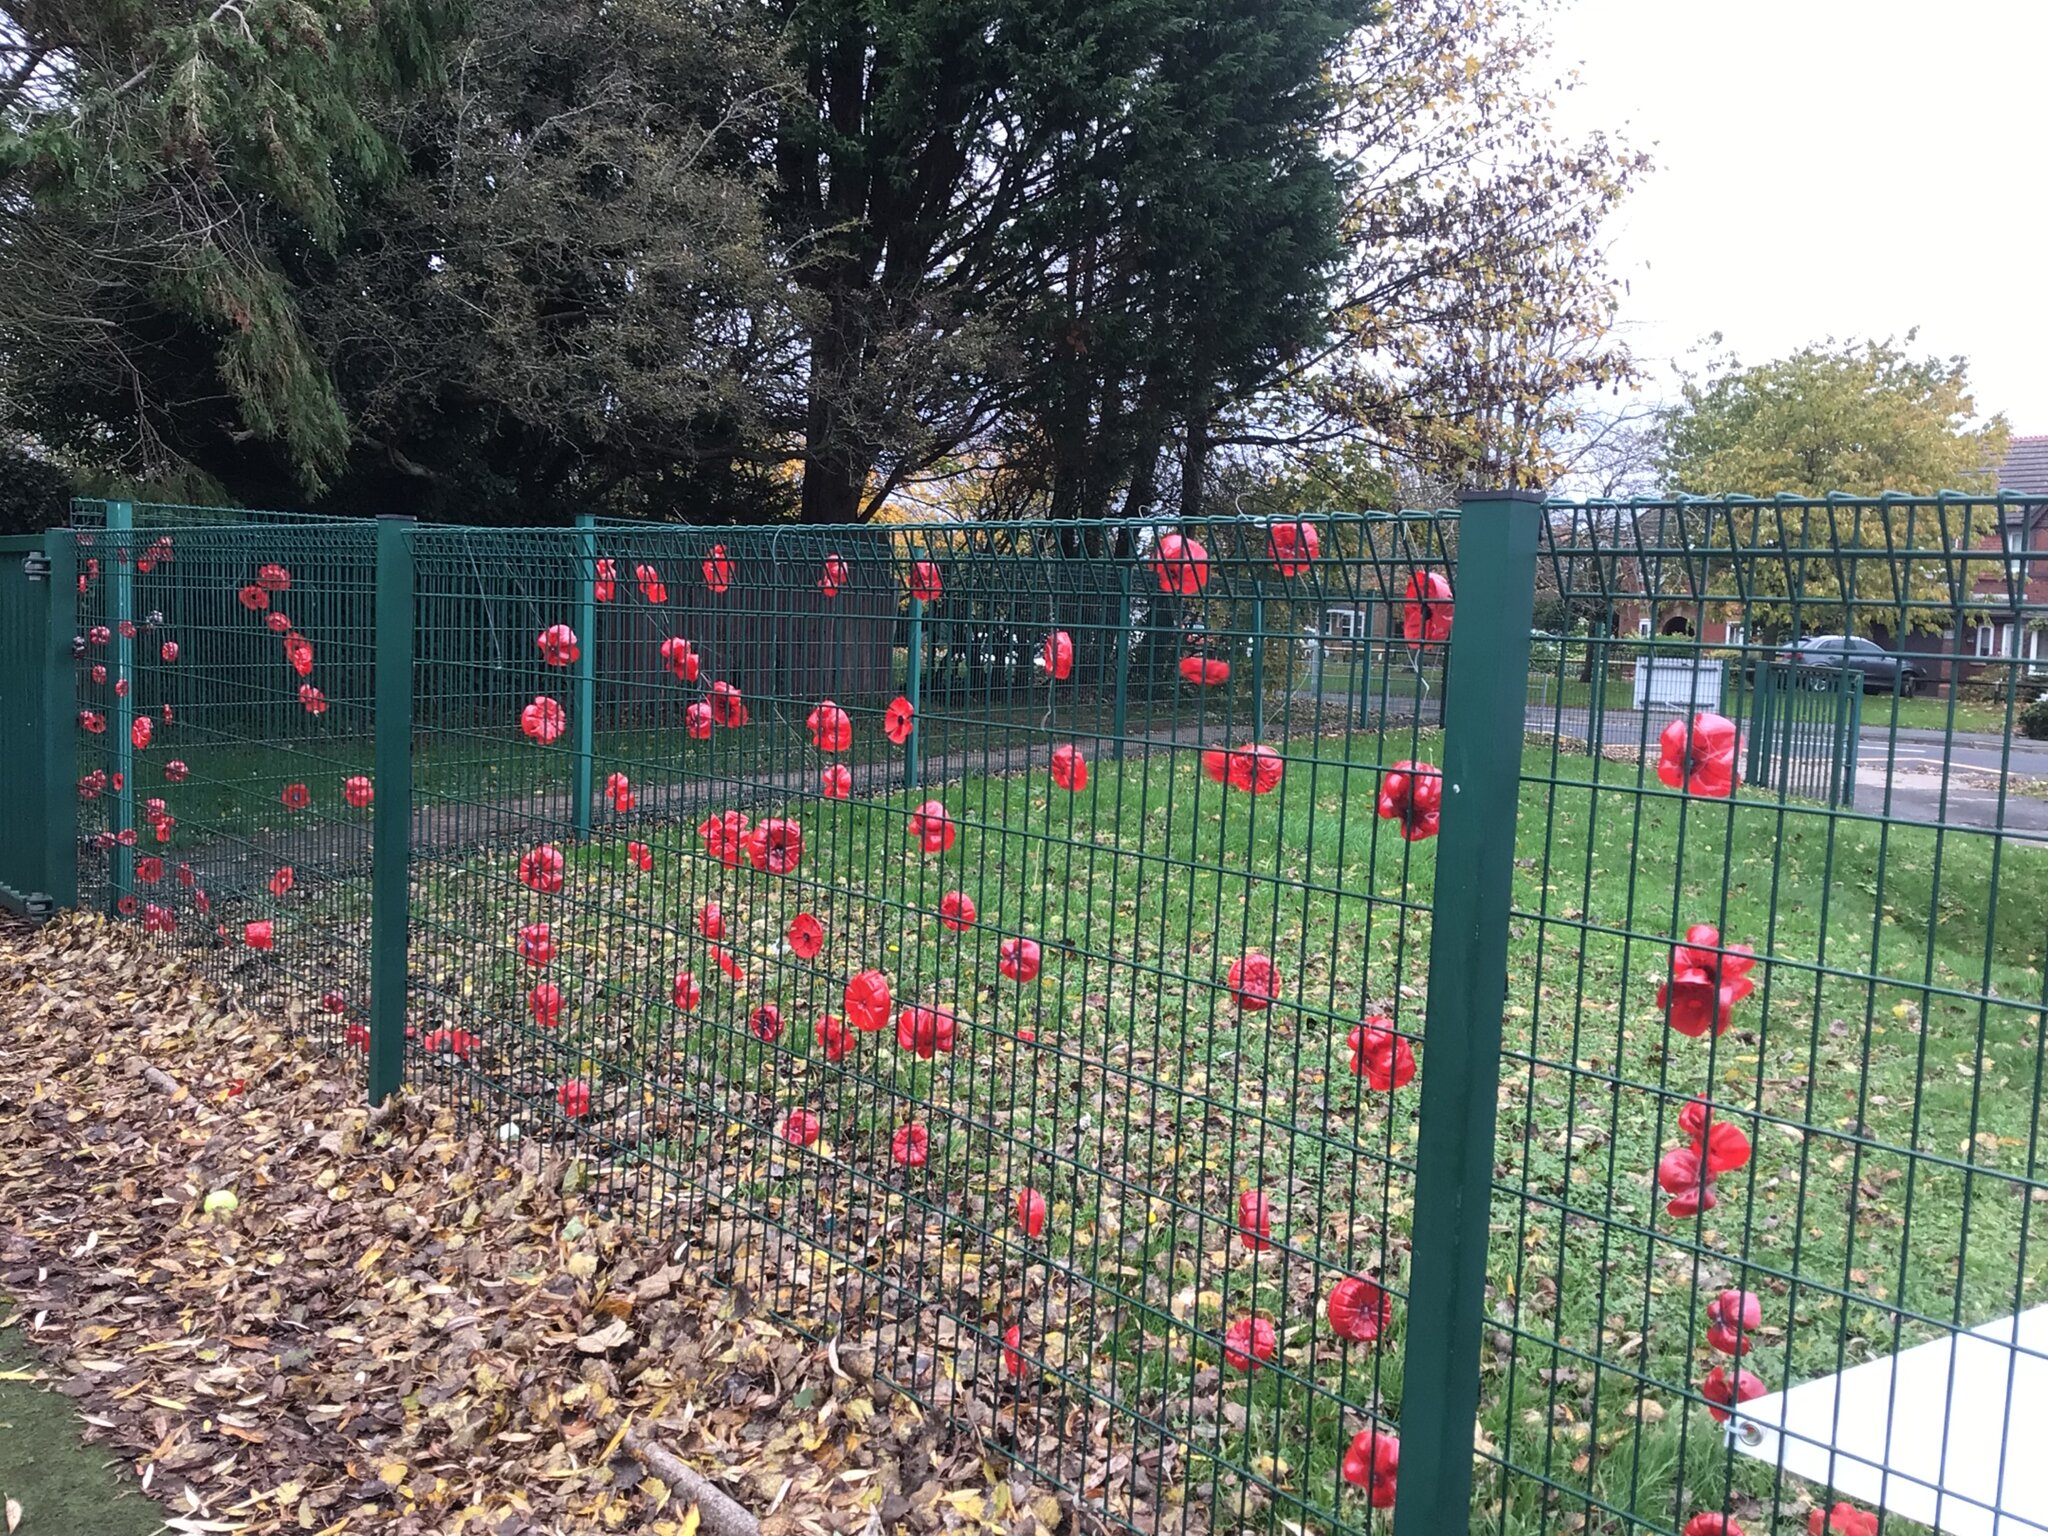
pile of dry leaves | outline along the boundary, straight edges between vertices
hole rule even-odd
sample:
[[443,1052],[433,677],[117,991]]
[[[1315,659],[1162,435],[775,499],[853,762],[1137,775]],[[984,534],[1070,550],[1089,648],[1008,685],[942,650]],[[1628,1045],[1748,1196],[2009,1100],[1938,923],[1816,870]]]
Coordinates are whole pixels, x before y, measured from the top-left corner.
[[[530,1147],[502,1149],[443,1110],[398,1101],[389,1115],[365,1109],[359,1082],[293,1047],[290,1020],[221,1009],[155,952],[91,918],[0,937],[0,1304],[40,1349],[96,1437],[121,1451],[181,1531],[451,1532],[642,1531],[688,1535],[700,1526],[692,1479],[707,1474],[771,1535],[972,1527],[1036,1536],[1067,1522],[1057,1504],[968,1447],[946,1450],[916,1406],[875,1384],[860,1350],[821,1348],[758,1315],[691,1265],[671,1263],[586,1202],[581,1170]],[[705,1532],[720,1530],[716,1488],[702,1499]]]

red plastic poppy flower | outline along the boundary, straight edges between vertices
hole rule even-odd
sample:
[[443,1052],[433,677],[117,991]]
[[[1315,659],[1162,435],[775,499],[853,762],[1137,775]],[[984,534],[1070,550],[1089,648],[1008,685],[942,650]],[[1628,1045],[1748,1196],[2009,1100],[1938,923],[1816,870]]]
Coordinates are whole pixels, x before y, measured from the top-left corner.
[[1440,770],[1425,762],[1406,760],[1396,763],[1383,777],[1377,807],[1380,818],[1399,821],[1404,839],[1413,842],[1435,836],[1439,829],[1443,778]]
[[[96,770],[78,779],[77,790],[80,799],[89,801],[97,798],[107,787],[108,777],[104,770]],[[166,778],[173,782],[177,781],[171,771],[173,767],[183,768],[184,764],[174,759],[172,763],[166,765]]]
[[[115,840],[121,847],[134,847],[138,840],[138,834],[134,828],[126,828],[113,835]],[[120,787],[120,775],[116,774],[114,778],[114,787],[118,793]]]
[[715,681],[711,686],[708,700],[713,720],[718,725],[728,727],[741,727],[747,725],[750,717],[740,690],[729,682]]
[[574,631],[567,624],[557,623],[542,630],[537,637],[537,645],[547,666],[566,667],[580,658],[580,644]]
[[1271,959],[1261,952],[1252,951],[1231,962],[1226,975],[1226,985],[1233,999],[1241,1010],[1248,1012],[1264,1011],[1277,999],[1279,982],[1276,969]]
[[971,898],[961,891],[949,891],[942,897],[939,910],[941,925],[952,931],[963,931],[973,925],[977,918],[977,909]]
[[1399,1463],[1399,1439],[1391,1433],[1374,1427],[1363,1430],[1353,1438],[1342,1460],[1342,1475],[1346,1481],[1366,1491],[1370,1506],[1389,1510],[1396,1504]]
[[680,1010],[689,1011],[696,1008],[701,999],[701,988],[692,972],[685,970],[677,972],[673,982],[671,996],[673,1006]]
[[846,562],[838,554],[834,553],[826,556],[818,586],[826,598],[835,598],[850,581],[850,571]]
[[865,1032],[875,1032],[884,1029],[888,1023],[892,999],[888,978],[879,970],[866,970],[856,975],[847,983],[842,1000],[844,1011],[855,1027]]
[[244,929],[244,940],[248,947],[259,950],[268,950],[274,947],[274,932],[273,923],[269,920],[257,920],[246,923]]
[[360,1022],[349,1023],[344,1032],[344,1042],[349,1046],[360,1051],[366,1052],[370,1044],[370,1033],[366,1025]]
[[912,1051],[921,1059],[930,1060],[937,1053],[951,1053],[955,1046],[956,1022],[949,1009],[907,1005],[899,1012],[897,1020],[897,1036],[899,1047]]
[[1749,1162],[1752,1150],[1749,1138],[1737,1125],[1724,1121],[1716,1121],[1704,1100],[1694,1099],[1680,1111],[1679,1126],[1690,1139],[1692,1149],[1705,1160],[1708,1173],[1713,1176],[1738,1170]]
[[203,916],[211,912],[210,899],[207,892],[202,888],[194,888],[193,895],[194,908]]
[[925,854],[941,853],[952,848],[956,838],[956,828],[944,804],[936,799],[921,804],[909,819],[909,830],[912,837],[918,841]]
[[[135,877],[138,882],[146,884],[155,883],[163,878],[164,864],[161,857],[149,856],[136,860],[134,870]],[[273,894],[282,894],[275,890],[275,877],[273,877]],[[289,890],[289,880],[285,887]]]
[[543,1027],[553,1028],[560,1024],[564,1007],[564,996],[559,986],[551,982],[542,982],[529,991],[527,1001],[530,1013],[535,1023]]
[[820,1017],[814,1027],[814,1038],[826,1061],[835,1063],[841,1060],[854,1048],[857,1037],[844,1020],[834,1015],[827,1014]]
[[154,725],[149,716],[142,715],[136,717],[131,723],[131,741],[134,749],[139,751],[147,748],[153,738]]
[[1268,1199],[1261,1191],[1245,1190],[1239,1194],[1237,1209],[1238,1235],[1244,1247],[1252,1251],[1263,1251],[1271,1248],[1271,1207]]
[[914,726],[915,709],[906,698],[899,696],[886,707],[883,724],[885,735],[894,744],[900,746],[907,742]]
[[1381,1015],[1369,1015],[1362,1025],[1352,1029],[1346,1038],[1352,1053],[1352,1071],[1365,1079],[1369,1088],[1378,1091],[1391,1091],[1410,1083],[1416,1074],[1416,1062],[1410,1042],[1393,1030],[1393,1020]]
[[917,560],[912,567],[909,583],[910,594],[914,598],[926,603],[936,602],[941,597],[942,583],[938,566],[929,560]]
[[324,714],[329,706],[322,690],[312,684],[301,684],[298,690],[299,702],[308,713],[317,717]]
[[1154,566],[1160,592],[1192,597],[1205,588],[1209,578],[1209,556],[1203,545],[1178,533],[1167,533],[1159,539],[1154,552]]
[[[274,871],[268,883],[269,892],[275,897],[282,897],[291,891],[295,882],[295,875],[292,866],[283,866]],[[162,868],[159,860],[158,867]]]
[[130,691],[129,680],[125,677],[117,680],[114,684],[114,693],[117,698],[126,698]]
[[1737,1357],[1751,1352],[1753,1335],[1762,1325],[1761,1301],[1755,1294],[1743,1290],[1727,1289],[1711,1300],[1706,1307],[1706,1341],[1711,1349]]
[[1354,1342],[1373,1342],[1392,1324],[1392,1299],[1381,1286],[1371,1280],[1358,1277],[1346,1277],[1336,1282],[1326,1299],[1326,1313],[1333,1331],[1341,1338]]
[[1268,793],[1278,786],[1283,776],[1284,760],[1272,748],[1261,745],[1237,748],[1205,750],[1202,755],[1203,770],[1210,779],[1256,796]]
[[1004,1371],[1010,1376],[1020,1378],[1025,1374],[1026,1366],[1021,1351],[1022,1337],[1021,1326],[1012,1324],[1003,1335],[1002,1363]]
[[844,710],[828,698],[813,709],[807,717],[806,724],[814,745],[819,751],[834,754],[848,751],[852,741],[852,727],[850,718]]
[[723,594],[728,591],[733,580],[734,568],[733,563],[728,557],[726,548],[722,543],[713,545],[708,558],[702,562],[701,570],[707,587],[713,594]]
[[293,783],[284,786],[281,792],[281,801],[288,809],[305,809],[310,803],[310,792],[304,783]]
[[743,986],[746,978],[743,970],[733,956],[718,944],[712,944],[709,948],[711,956],[722,972],[737,986]]
[[1689,1037],[1723,1033],[1729,1025],[1733,1007],[1754,989],[1748,975],[1756,963],[1753,951],[1746,945],[1722,947],[1717,927],[1698,923],[1688,929],[1685,943],[1672,946],[1668,979],[1657,988],[1657,1000],[1672,1028]]
[[259,586],[254,584],[242,586],[237,595],[241,605],[253,612],[267,609],[270,601],[269,593]]
[[1764,1395],[1768,1389],[1762,1380],[1746,1370],[1738,1370],[1732,1378],[1723,1367],[1716,1365],[1701,1383],[1700,1393],[1708,1402],[1710,1415],[1718,1422],[1726,1422],[1731,1416],[1731,1409],[1736,1405]]
[[345,779],[342,786],[345,803],[351,808],[362,809],[372,805],[374,798],[374,782],[367,776],[355,775]]
[[622,814],[633,809],[637,802],[629,777],[621,772],[613,772],[608,775],[604,790],[605,795],[611,800],[615,811]]
[[1277,1334],[1271,1322],[1264,1317],[1252,1316],[1238,1319],[1226,1329],[1223,1341],[1223,1359],[1225,1364],[1239,1370],[1256,1371],[1277,1353]]
[[892,1159],[900,1165],[908,1167],[926,1167],[929,1154],[929,1132],[922,1124],[910,1123],[897,1129],[892,1137]]
[[558,893],[563,889],[565,862],[562,852],[552,845],[544,844],[535,847],[523,855],[518,864],[518,878],[531,889],[546,894]]
[[653,862],[653,853],[648,844],[636,841],[629,841],[627,845],[627,855],[629,862],[643,873],[651,871]]
[[179,644],[175,641],[164,641],[159,648],[160,660],[167,664],[175,663],[178,659],[180,652]]
[[482,1042],[479,1036],[465,1029],[444,1027],[430,1031],[421,1042],[422,1048],[429,1053],[449,1055],[465,1060],[481,1048]]
[[346,1001],[341,992],[330,990],[322,994],[320,1001],[321,1009],[330,1014],[338,1015],[346,1012]]
[[1674,1197],[1667,1204],[1667,1213],[1675,1217],[1690,1217],[1715,1208],[1719,1201],[1712,1188],[1715,1176],[1705,1165],[1698,1151],[1687,1145],[1669,1150],[1661,1156],[1655,1173],[1659,1187]]
[[1042,1236],[1048,1217],[1048,1204],[1043,1194],[1034,1188],[1026,1187],[1016,1197],[1015,1206],[1018,1222],[1028,1237],[1035,1238]]
[[155,819],[152,824],[152,829],[157,841],[161,844],[169,842],[176,824],[174,818],[167,815]]
[[256,583],[263,590],[273,593],[280,593],[290,590],[292,582],[288,569],[280,564],[272,562],[261,565],[256,576]]
[[635,564],[634,575],[643,599],[651,605],[664,605],[669,595],[656,567],[651,563]]
[[1071,744],[1064,744],[1054,749],[1051,761],[1051,776],[1056,786],[1075,792],[1085,789],[1088,779],[1087,762],[1080,748]]
[[174,718],[173,710],[171,704],[165,703],[160,707],[160,713],[162,721],[167,724],[172,722]]
[[80,711],[79,722],[82,729],[91,734],[103,734],[106,729],[106,719],[100,714],[91,710]]
[[103,686],[108,681],[108,668],[103,664],[95,664],[90,670],[90,680],[94,686]]
[[784,1139],[792,1145],[803,1147],[813,1146],[819,1139],[822,1131],[821,1121],[815,1113],[800,1109],[791,1111],[786,1118],[781,1133]]
[[539,922],[523,926],[519,931],[516,950],[523,961],[536,967],[543,967],[552,961],[557,951],[549,922]]
[[1665,785],[1705,797],[1728,798],[1740,780],[1736,762],[1739,731],[1734,721],[1715,713],[1701,712],[1688,721],[1682,718],[1671,721],[1660,734],[1659,778]]
[[1436,572],[1423,570],[1411,575],[1406,585],[1402,617],[1404,639],[1410,646],[1447,641],[1451,633],[1453,618],[1452,588],[1446,578]]
[[1198,653],[1183,656],[1178,663],[1179,674],[1183,680],[1191,685],[1201,687],[1213,687],[1228,681],[1230,674],[1230,664],[1225,660]]
[[702,659],[690,641],[680,636],[671,636],[661,640],[659,654],[663,663],[678,681],[694,684],[700,677]]
[[1269,557],[1282,578],[1292,578],[1306,571],[1320,553],[1320,538],[1318,530],[1311,524],[1300,522],[1278,522],[1270,526],[1268,538]]
[[1808,1516],[1809,1536],[1824,1536],[1831,1532],[1836,1536],[1877,1536],[1879,1525],[1878,1516],[1839,1500],[1825,1512],[1818,1508],[1811,1510]]
[[762,1003],[749,1014],[749,1029],[759,1040],[771,1043],[779,1039],[783,1029],[783,1021],[777,1006],[772,1003]]
[[1074,660],[1074,647],[1072,638],[1068,631],[1060,630],[1053,632],[1043,643],[1035,664],[1056,680],[1066,680],[1071,677]]
[[580,1080],[567,1080],[557,1086],[556,1099],[559,1107],[565,1116],[572,1119],[586,1117],[591,1108],[591,1092],[588,1084]]
[[685,711],[685,731],[690,738],[700,740],[709,739],[713,733],[714,723],[712,708],[708,703],[699,701],[688,705]]
[[[800,912],[790,922],[786,935],[791,951],[799,958],[807,961],[815,958],[822,950],[825,940],[825,931],[819,919],[809,912]],[[885,1014],[887,1006],[885,994],[884,1008]]]
[[820,785],[822,797],[829,799],[845,800],[850,798],[852,790],[852,777],[850,769],[844,765],[836,764],[827,767],[820,773]]
[[695,924],[699,933],[708,940],[717,941],[724,939],[727,933],[720,904],[716,902],[705,902],[698,911]]
[[548,745],[561,737],[566,725],[566,714],[560,703],[554,699],[543,695],[537,696],[522,709],[520,717],[521,730],[530,738]]
[[288,635],[285,642],[285,651],[288,662],[296,674],[302,677],[309,676],[314,666],[314,651],[312,645],[304,636],[294,633]]
[[1042,962],[1042,947],[1038,942],[1027,938],[1015,937],[1003,940],[999,946],[999,970],[1001,974],[1021,983],[1033,982],[1040,973]]
[[122,916],[134,916],[139,910],[141,905],[138,897],[131,894],[118,897],[116,904],[117,913]]
[[750,824],[744,813],[734,810],[714,814],[698,825],[697,831],[709,855],[728,867],[737,867],[746,854],[746,845]]
[[103,647],[111,643],[112,633],[110,628],[104,625],[91,627],[88,631],[87,638],[93,646]]
[[287,614],[280,610],[267,613],[265,623],[268,630],[281,636],[290,633],[293,628],[292,622]]
[[601,557],[596,560],[593,593],[595,601],[605,603],[613,601],[616,595],[616,563],[612,558]]
[[758,823],[746,839],[747,856],[756,870],[780,875],[794,872],[800,866],[803,850],[803,833],[799,822],[784,818],[769,818]]

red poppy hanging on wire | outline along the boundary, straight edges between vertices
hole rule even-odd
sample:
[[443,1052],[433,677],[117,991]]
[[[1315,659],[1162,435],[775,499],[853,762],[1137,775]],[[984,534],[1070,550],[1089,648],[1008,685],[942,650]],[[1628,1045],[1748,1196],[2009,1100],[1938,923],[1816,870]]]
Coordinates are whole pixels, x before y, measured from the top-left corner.
[[956,840],[956,828],[945,805],[937,799],[923,802],[909,818],[909,834],[917,840],[924,854],[936,854],[949,850]]
[[884,1029],[888,1023],[892,999],[888,978],[879,971],[871,969],[858,973],[847,984],[842,997],[842,1005],[847,1018],[859,1029],[865,1032],[875,1032]]
[[685,731],[688,738],[700,740],[709,739],[713,733],[714,723],[712,709],[708,703],[700,701],[689,704],[685,711]]
[[1656,998],[1673,1030],[1694,1039],[1710,1032],[1718,1036],[1729,1027],[1733,1007],[1754,990],[1749,975],[1755,964],[1754,951],[1747,945],[1722,946],[1719,930],[1711,924],[1696,924],[1688,928],[1684,943],[1672,947],[1667,980],[1658,986]]
[[1226,660],[1201,653],[1191,653],[1179,658],[1178,669],[1180,677],[1190,685],[1204,688],[1217,686],[1227,682],[1230,676],[1230,665]]
[[825,931],[819,919],[809,912],[800,912],[790,922],[786,936],[791,951],[799,958],[807,961],[815,958],[822,950],[825,940]]
[[289,809],[305,809],[310,803],[310,792],[304,783],[292,783],[283,787],[280,797],[282,803]]
[[1379,817],[1399,822],[1403,838],[1411,842],[1425,840],[1439,832],[1443,778],[1439,770],[1425,762],[1405,760],[1395,764],[1382,778],[1377,807]]
[[557,1103],[565,1117],[573,1119],[587,1116],[591,1106],[591,1092],[588,1084],[580,1080],[569,1080],[559,1084],[556,1093]]
[[810,1147],[820,1139],[822,1128],[820,1119],[814,1112],[799,1109],[790,1111],[784,1122],[781,1133],[784,1140],[797,1147]]
[[711,815],[698,825],[697,832],[709,855],[728,867],[737,867],[747,855],[746,844],[750,823],[745,814],[736,810]]
[[727,592],[732,584],[734,568],[724,545],[720,543],[712,546],[709,557],[702,562],[701,570],[708,590],[715,595],[721,595]]
[[1279,576],[1290,579],[1308,570],[1320,553],[1320,535],[1313,525],[1303,522],[1276,522],[1268,530],[1268,554]]
[[1679,1126],[1690,1140],[1693,1148],[1705,1161],[1708,1172],[1714,1176],[1738,1170],[1749,1163],[1752,1150],[1749,1138],[1740,1127],[1726,1120],[1715,1120],[1706,1100],[1696,1098],[1688,1103],[1679,1113]]
[[617,574],[615,561],[611,558],[599,557],[595,563],[595,576],[593,586],[594,600],[601,603],[611,603],[616,595]]
[[1375,1426],[1359,1432],[1349,1444],[1342,1461],[1342,1475],[1348,1483],[1365,1490],[1372,1508],[1391,1509],[1396,1505],[1399,1463],[1399,1441],[1397,1436]]
[[530,738],[543,744],[550,744],[561,736],[566,726],[566,714],[560,703],[551,697],[540,695],[523,707],[520,717],[521,731]]
[[1384,1289],[1374,1281],[1360,1277],[1345,1277],[1336,1282],[1326,1299],[1326,1314],[1333,1330],[1339,1337],[1352,1342],[1372,1342],[1392,1325],[1392,1299]]
[[708,701],[713,721],[722,727],[742,727],[748,724],[750,717],[741,692],[735,685],[725,681],[715,681],[711,686]]
[[1710,1348],[1718,1352],[1738,1357],[1750,1353],[1753,1346],[1753,1337],[1762,1324],[1762,1301],[1752,1292],[1728,1288],[1709,1302],[1705,1312],[1707,1324],[1705,1338]]
[[1252,1251],[1263,1251],[1271,1248],[1272,1215],[1270,1201],[1261,1191],[1245,1190],[1240,1193],[1237,1205],[1237,1219],[1239,1239],[1245,1248]]
[[892,1157],[895,1162],[906,1167],[922,1167],[927,1164],[929,1153],[929,1132],[922,1124],[910,1123],[897,1129],[892,1137]]
[[1414,1079],[1417,1067],[1412,1047],[1406,1038],[1395,1032],[1392,1019],[1382,1015],[1369,1015],[1360,1026],[1354,1027],[1346,1037],[1352,1053],[1352,1071],[1365,1079],[1369,1089],[1385,1092],[1400,1088]]
[[522,926],[517,937],[517,951],[521,960],[536,967],[544,967],[552,961],[557,951],[550,924],[544,921]]
[[914,724],[914,708],[907,699],[899,696],[888,705],[884,713],[884,733],[893,744],[900,746],[907,742]]
[[1042,947],[1037,941],[1020,937],[1012,937],[1002,941],[999,947],[999,970],[1002,975],[1022,983],[1030,983],[1039,976],[1042,963]]
[[783,1028],[783,1021],[777,1006],[771,1002],[759,1005],[749,1014],[749,1027],[752,1034],[763,1042],[772,1043],[780,1038]]
[[565,860],[560,850],[549,843],[534,847],[521,857],[518,868],[519,879],[531,889],[544,894],[560,893],[565,883]]
[[1740,731],[1733,721],[1716,713],[1702,711],[1689,721],[1682,718],[1671,721],[1660,734],[1659,778],[1665,785],[1705,797],[1729,798],[1741,779],[1735,762]]
[[561,1022],[564,1006],[564,996],[559,986],[551,982],[541,982],[529,991],[527,999],[530,1015],[536,1024],[545,1028],[556,1028]]
[[1256,1371],[1276,1355],[1278,1344],[1277,1334],[1272,1323],[1264,1317],[1252,1316],[1236,1320],[1225,1331],[1223,1343],[1223,1358],[1226,1365],[1239,1370]]
[[941,900],[939,909],[941,925],[952,931],[962,931],[974,925],[977,917],[977,910],[971,898],[961,891],[953,890],[946,893]]
[[1445,577],[1433,571],[1421,570],[1411,575],[1406,585],[1402,614],[1403,637],[1410,646],[1447,641],[1451,633],[1453,617],[1452,589]]
[[799,822],[784,818],[768,818],[756,824],[745,840],[747,856],[754,869],[779,875],[792,873],[800,866],[803,850],[803,834]]
[[1724,1367],[1716,1364],[1701,1383],[1700,1393],[1708,1402],[1709,1413],[1718,1422],[1727,1422],[1734,1406],[1765,1395],[1768,1389],[1762,1380],[1749,1371],[1738,1369],[1732,1377]]
[[850,769],[842,764],[833,764],[822,770],[820,776],[821,795],[826,799],[848,800],[852,792],[852,775]]
[[909,586],[912,597],[927,604],[935,602],[940,598],[942,590],[941,576],[936,564],[928,560],[916,560],[913,565],[910,576]]
[[1074,660],[1074,647],[1072,637],[1066,630],[1054,631],[1045,641],[1034,664],[1055,680],[1066,680],[1071,677]]
[[814,1027],[814,1038],[827,1063],[837,1063],[855,1048],[857,1036],[840,1017],[827,1014],[821,1016]]
[[369,807],[374,801],[374,782],[367,776],[355,775],[345,779],[343,783],[343,795],[346,804],[352,808],[361,809]]
[[1081,749],[1074,744],[1064,744],[1053,750],[1050,771],[1054,783],[1061,788],[1075,793],[1085,789],[1088,781],[1088,766]]
[[826,556],[818,586],[826,598],[835,598],[850,582],[850,571],[846,561],[834,552]]
[[605,796],[611,800],[615,812],[623,814],[633,809],[637,802],[629,777],[621,771],[609,773],[604,789]]
[[628,861],[643,873],[650,872],[653,865],[653,854],[649,845],[643,842],[629,841],[626,848]]
[[1035,1188],[1025,1187],[1017,1196],[1015,1206],[1019,1225],[1028,1237],[1037,1238],[1043,1234],[1048,1216],[1048,1204],[1043,1194]]
[[1228,749],[1207,749],[1202,754],[1203,771],[1211,780],[1256,796],[1267,794],[1279,786],[1283,775],[1284,762],[1278,753],[1268,746],[1255,745]]
[[311,684],[301,684],[298,690],[299,701],[306,712],[317,717],[327,712],[329,705],[321,689]]
[[676,679],[686,683],[695,683],[701,675],[701,658],[689,640],[680,636],[671,636],[662,640],[658,649],[662,661]]
[[635,565],[635,578],[644,601],[652,605],[663,605],[667,602],[668,592],[656,566],[649,562]]
[[1160,592],[1188,597],[1198,595],[1207,585],[1210,573],[1208,552],[1202,544],[1177,532],[1162,535],[1155,546],[1153,562]]
[[897,1020],[897,1039],[900,1048],[911,1051],[921,1059],[931,1060],[936,1053],[951,1053],[955,1045],[956,1021],[950,1011],[944,1008],[908,1005],[900,1010]]
[[687,970],[676,972],[672,985],[671,994],[672,1005],[677,1009],[685,1012],[694,1010],[701,1000],[702,990],[693,973]]
[[822,702],[811,711],[806,720],[806,727],[817,750],[830,754],[843,753],[850,748],[852,740],[852,724],[847,712],[829,699]]
[[546,665],[566,668],[580,657],[580,645],[574,631],[566,624],[557,623],[544,628],[537,637],[537,646]]
[[1263,1011],[1271,1006],[1278,996],[1278,976],[1272,960],[1262,952],[1251,951],[1230,963],[1226,977],[1226,986],[1238,1007],[1245,1012]]

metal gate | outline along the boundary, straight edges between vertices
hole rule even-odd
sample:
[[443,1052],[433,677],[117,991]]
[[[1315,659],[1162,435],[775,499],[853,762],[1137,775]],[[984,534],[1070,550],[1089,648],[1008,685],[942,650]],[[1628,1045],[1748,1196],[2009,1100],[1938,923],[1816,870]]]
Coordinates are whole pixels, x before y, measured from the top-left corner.
[[1832,806],[1854,806],[1864,676],[1860,670],[1793,666],[1773,662],[1757,666],[1751,703],[1746,778],[1753,785]]
[[0,808],[0,907],[38,919],[76,902],[74,754],[71,658],[75,581],[73,548],[67,533],[0,537],[0,739],[6,742],[5,808]]

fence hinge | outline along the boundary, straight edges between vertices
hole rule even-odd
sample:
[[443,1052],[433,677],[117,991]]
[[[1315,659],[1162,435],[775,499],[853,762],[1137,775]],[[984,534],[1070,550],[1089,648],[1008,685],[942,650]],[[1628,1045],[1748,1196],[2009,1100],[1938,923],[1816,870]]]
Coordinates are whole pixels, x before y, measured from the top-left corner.
[[24,898],[23,905],[24,916],[33,921],[44,921],[54,917],[58,911],[56,901],[49,895],[42,893],[31,893]]
[[32,581],[43,581],[49,579],[52,569],[52,563],[48,553],[41,551],[30,551],[23,558],[23,569],[27,578]]

